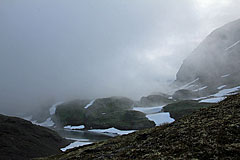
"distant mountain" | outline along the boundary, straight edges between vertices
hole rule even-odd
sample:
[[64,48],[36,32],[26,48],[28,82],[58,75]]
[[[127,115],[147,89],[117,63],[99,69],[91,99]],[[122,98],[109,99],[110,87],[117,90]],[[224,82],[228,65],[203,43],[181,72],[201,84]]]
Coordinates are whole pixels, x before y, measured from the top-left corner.
[[0,160],[27,160],[33,158],[47,156],[59,153],[61,153],[60,148],[64,147],[69,144],[69,141],[60,137],[57,133],[49,129],[40,126],[34,125],[30,122],[16,117],[12,117],[6,116],[0,114]]
[[240,19],[233,22],[227,24],[217,29],[210,34],[193,52],[190,56],[185,59],[176,76],[176,80],[173,84],[174,88],[187,89],[195,92],[196,95],[199,96],[207,95],[215,93],[221,88],[231,88],[240,85]]

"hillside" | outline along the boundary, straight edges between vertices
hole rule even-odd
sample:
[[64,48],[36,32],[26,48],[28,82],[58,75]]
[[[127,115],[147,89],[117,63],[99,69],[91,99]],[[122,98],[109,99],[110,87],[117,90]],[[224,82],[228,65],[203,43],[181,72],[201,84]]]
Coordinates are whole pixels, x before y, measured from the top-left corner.
[[33,158],[52,155],[54,154],[61,153],[60,148],[61,148],[69,144],[67,140],[62,138],[55,132],[49,129],[40,126],[34,125],[30,122],[16,117],[12,117],[6,116],[0,114],[0,160],[27,160]]
[[172,86],[183,89],[188,89],[194,92],[195,95],[203,96],[215,93],[218,91],[218,88],[230,88],[235,87],[240,85],[240,70],[239,72],[240,64],[240,20],[235,21],[227,24],[219,28],[214,31],[204,39],[202,43],[185,59],[176,76],[176,80]]
[[229,96],[229,97],[220,103],[207,108],[202,109],[188,116],[182,118],[170,124],[140,131],[124,136],[117,137],[109,140],[82,147],[76,148],[58,155],[47,158],[43,158],[40,160],[58,160],[89,159],[177,159],[234,159],[238,159],[240,156],[240,99],[240,95]]

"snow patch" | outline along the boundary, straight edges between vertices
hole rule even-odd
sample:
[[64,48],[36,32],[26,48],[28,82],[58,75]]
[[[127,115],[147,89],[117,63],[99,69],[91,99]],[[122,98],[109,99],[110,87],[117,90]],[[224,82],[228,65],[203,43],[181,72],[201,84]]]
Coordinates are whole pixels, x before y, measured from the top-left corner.
[[165,123],[171,123],[175,121],[173,118],[171,118],[169,113],[167,112],[163,112],[161,113],[153,114],[145,116],[149,119],[149,120],[154,121],[157,126],[158,126]]
[[54,115],[56,110],[56,107],[59,105],[63,104],[65,102],[59,102],[53,105],[52,106],[49,110],[50,115]]
[[109,133],[114,134],[123,135],[135,132],[137,130],[119,130],[115,128],[111,127],[113,128],[103,129],[95,129],[87,130],[91,132],[104,133]]
[[240,90],[240,86],[235,87],[233,88],[227,89],[222,89],[222,88],[223,88],[227,85],[223,85],[223,86],[218,87],[218,89],[221,89],[218,93],[212,95],[206,96],[208,97],[203,97],[195,99],[193,100],[202,100],[198,102],[200,103],[204,102],[209,103],[217,103],[225,99],[226,97],[226,96],[235,94],[236,92]]
[[151,114],[156,113],[161,111],[164,106],[163,104],[163,106],[151,107],[134,107],[133,110],[145,113],[146,114]]
[[225,49],[226,51],[229,50],[234,47],[240,43],[240,40],[236,42]]
[[228,96],[226,95],[231,95],[235,92],[237,92],[240,88],[240,86],[236,87],[228,89],[224,89],[213,95],[213,96],[217,97]]
[[194,100],[198,100],[196,101],[203,99],[209,98],[209,96],[205,97],[201,97],[193,99]]
[[54,126],[54,123],[50,117],[47,119],[47,120],[41,123],[39,123],[36,121],[32,121],[32,123],[38,125],[46,127],[50,127]]
[[230,74],[227,74],[225,75],[220,76],[223,78],[230,76]]
[[71,149],[77,147],[83,146],[86,145],[94,143],[92,142],[85,142],[78,141],[74,142],[67,146],[63,148],[61,148],[61,152],[62,150],[63,152],[69,149]]
[[92,105],[94,105],[92,104],[96,101],[94,100],[91,101],[91,102],[84,107],[86,109]]
[[198,89],[194,90],[193,91],[195,92],[203,90],[209,87],[207,86],[205,86]]
[[225,87],[227,86],[225,85],[221,85],[223,86],[220,86],[216,89],[220,90],[224,88]]
[[213,98],[205,99],[198,102],[202,103],[217,103],[225,99],[227,97],[219,97],[215,98]]
[[188,88],[191,87],[196,85],[191,85],[200,79],[198,78],[194,80],[193,81],[188,83],[185,85],[179,88],[182,89]]
[[76,126],[66,125],[68,126],[64,126],[64,129],[69,129],[73,130],[78,129],[84,129],[86,127],[84,125]]

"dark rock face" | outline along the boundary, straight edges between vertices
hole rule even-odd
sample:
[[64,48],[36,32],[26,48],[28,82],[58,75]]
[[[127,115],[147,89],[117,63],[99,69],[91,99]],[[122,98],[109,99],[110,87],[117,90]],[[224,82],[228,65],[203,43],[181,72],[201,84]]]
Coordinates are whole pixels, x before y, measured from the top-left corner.
[[0,160],[27,160],[33,158],[47,156],[59,153],[61,153],[60,149],[70,143],[68,141],[62,138],[56,133],[50,129],[34,125],[30,122],[19,118],[0,115]]
[[62,105],[57,106],[54,117],[55,117],[54,120],[59,127],[61,127],[67,125],[71,125],[75,126],[79,125],[83,125],[86,120],[86,115],[85,117],[86,110],[84,107],[91,102],[89,101],[91,100],[75,100],[70,102],[69,102],[61,104]]
[[165,112],[169,112],[172,119],[173,117],[176,121],[184,116],[191,114],[195,111],[199,110],[199,109],[208,107],[212,105],[211,103],[199,103],[198,101],[190,100],[183,100],[185,101],[174,102],[176,103],[168,104],[168,105],[163,107],[163,111]]
[[239,159],[240,155],[240,141],[239,137],[240,133],[240,95],[234,95],[216,105],[202,109],[190,115],[169,124],[140,131],[124,136],[120,136],[106,141],[100,142],[94,144],[73,149],[59,155],[47,158],[43,158],[42,160],[68,160],[79,159],[83,160],[92,159],[117,159],[121,160],[136,159],[145,159],[149,160],[156,159],[198,159],[202,160],[209,159]]
[[82,100],[65,103],[57,107],[55,115],[56,117],[56,122],[61,124],[62,126],[67,125],[84,125],[88,129],[100,129],[98,128],[104,129],[114,127],[118,129],[128,130],[129,129],[142,129],[156,126],[154,122],[148,120],[143,113],[136,111],[130,110],[133,108],[134,102],[128,98],[120,97],[112,97],[108,98],[96,99],[92,105],[87,108],[84,107],[91,102]]
[[150,95],[146,97],[142,97],[140,101],[140,105],[146,107],[146,106],[149,107],[159,106],[167,104],[172,103],[172,100],[168,99],[168,97],[163,95]]
[[187,88],[193,90],[205,86],[209,87],[199,93],[203,95],[208,93],[212,93],[216,92],[216,88],[221,85],[227,85],[227,87],[233,87],[240,84],[240,30],[240,20],[237,20],[222,27],[216,30],[209,35],[193,52],[183,63],[176,76],[177,78],[173,85],[178,86],[182,86],[192,81],[197,80]]

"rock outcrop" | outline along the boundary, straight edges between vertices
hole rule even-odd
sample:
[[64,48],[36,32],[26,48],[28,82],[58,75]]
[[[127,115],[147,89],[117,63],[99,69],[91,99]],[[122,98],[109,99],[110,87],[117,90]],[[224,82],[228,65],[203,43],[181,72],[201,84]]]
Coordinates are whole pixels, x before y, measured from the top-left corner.
[[215,93],[217,92],[217,88],[222,85],[226,85],[226,89],[240,85],[240,29],[240,19],[230,23],[214,31],[197,47],[189,57],[185,59],[176,76],[176,80],[173,85],[173,86],[177,87],[181,86],[181,89],[188,89],[197,92],[198,95],[202,96]]
[[0,115],[0,160],[27,160],[33,158],[47,156],[59,153],[61,153],[60,148],[61,148],[69,144],[69,141],[62,138],[55,132],[49,129],[40,126],[34,125],[30,122],[19,118]]
[[139,106],[148,107],[149,107],[159,106],[167,104],[174,102],[166,95],[150,95],[146,97],[142,97],[140,100],[140,102]]
[[239,159],[240,155],[240,141],[239,137],[240,133],[240,95],[234,95],[219,103],[208,108],[201,109],[188,116],[186,116],[170,124],[136,132],[125,136],[120,136],[106,141],[100,142],[70,150],[59,155],[40,159],[43,160],[73,160],[77,159],[81,160],[94,159],[140,159],[202,159],[202,160],[209,159]]
[[134,103],[133,101],[127,98],[121,97],[109,97],[111,98],[107,98],[95,99],[90,106],[91,101],[80,100],[62,104],[57,107],[55,115],[55,122],[63,126],[68,125],[84,125],[86,129],[104,129],[113,127],[118,129],[125,130],[132,130],[149,128],[155,126],[155,122],[148,120],[145,116],[145,114],[137,111],[132,110]]
[[184,116],[188,115],[194,112],[195,111],[199,110],[199,109],[208,107],[213,104],[211,103],[199,103],[198,101],[190,100],[185,100],[177,102],[170,104],[169,104],[163,107],[163,111],[165,112],[169,112],[170,113],[170,117],[175,119],[176,121]]

